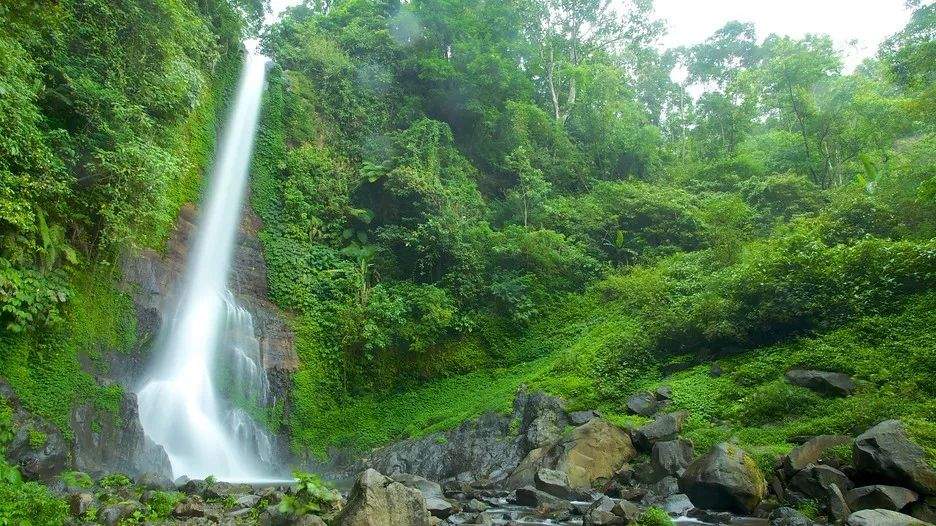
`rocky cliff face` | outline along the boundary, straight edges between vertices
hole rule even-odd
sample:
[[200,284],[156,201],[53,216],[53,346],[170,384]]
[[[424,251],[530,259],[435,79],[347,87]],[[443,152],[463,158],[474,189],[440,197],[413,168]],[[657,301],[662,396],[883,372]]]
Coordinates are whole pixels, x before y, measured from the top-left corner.
[[[89,362],[83,365],[103,383],[116,382],[125,389],[116,416],[88,403],[74,408],[70,416],[73,437],[70,441],[53,425],[24,411],[10,387],[0,380],[0,395],[14,410],[14,423],[19,432],[7,449],[7,457],[20,467],[26,477],[54,483],[62,470],[75,469],[94,474],[121,472],[137,478],[144,475],[164,479],[171,476],[171,467],[165,451],[146,436],[140,424],[136,399],[133,393],[145,371],[150,351],[156,343],[163,323],[171,317],[175,302],[175,287],[180,282],[195,229],[196,210],[192,204],[182,209],[165,254],[146,249],[125,253],[121,259],[123,280],[120,286],[132,297],[136,317],[137,343],[129,352],[103,352],[104,370]],[[273,402],[284,404],[289,411],[290,378],[298,363],[293,344],[294,338],[285,321],[285,317],[267,298],[266,268],[257,234],[261,224],[256,215],[247,206],[241,222],[232,269],[231,288],[239,303],[251,313],[265,368],[269,377]],[[31,440],[29,431],[40,433],[47,438],[41,446]],[[287,440],[280,440],[284,455]]]
[[23,476],[30,480],[39,480],[54,485],[59,484],[59,476],[64,470],[75,469],[97,476],[119,471],[134,478],[146,476],[154,480],[168,480],[171,476],[171,464],[164,449],[154,443],[145,435],[139,422],[135,394],[125,391],[122,396],[117,414],[87,403],[74,408],[70,416],[70,422],[74,437],[70,440],[55,426],[41,418],[31,414],[24,409],[13,391],[6,382],[0,379],[0,399],[12,409],[14,437],[6,449],[6,456],[11,463],[18,466]]
[[[157,337],[163,321],[171,317],[175,302],[175,285],[180,282],[195,229],[196,210],[193,205],[186,205],[181,211],[175,228],[168,242],[166,254],[146,249],[126,254],[120,259],[125,290],[132,295],[137,318],[138,348],[128,355],[109,355],[110,375],[124,385],[134,385],[143,369],[145,356]],[[271,381],[279,390],[273,394],[285,402],[289,383],[275,381],[279,378],[287,379],[299,364],[294,349],[294,336],[285,322],[285,316],[268,300],[266,268],[257,233],[261,226],[259,219],[248,206],[242,216],[232,268],[231,289],[240,304],[251,312],[263,356],[263,364],[271,377]]]
[[[121,259],[123,279],[122,288],[132,296],[137,323],[137,346],[128,353],[110,353],[105,356],[109,377],[131,390],[137,387],[146,368],[151,349],[156,345],[162,324],[172,317],[176,302],[176,287],[180,283],[185,269],[186,259],[195,234],[196,209],[194,205],[185,205],[182,210],[168,242],[165,254],[147,249],[126,253]],[[262,356],[262,361],[270,382],[272,403],[282,404],[286,412],[290,410],[291,375],[299,365],[294,348],[294,337],[286,322],[285,316],[268,300],[266,267],[257,233],[261,226],[259,219],[247,205],[242,216],[232,267],[231,289],[239,304],[251,313]],[[286,440],[280,440],[279,448],[286,454]]]

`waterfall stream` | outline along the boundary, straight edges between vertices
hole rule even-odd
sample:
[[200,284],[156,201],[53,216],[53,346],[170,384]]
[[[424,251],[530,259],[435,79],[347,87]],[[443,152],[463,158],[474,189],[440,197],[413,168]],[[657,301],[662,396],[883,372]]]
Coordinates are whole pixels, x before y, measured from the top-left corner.
[[[193,247],[189,255],[174,316],[165,323],[154,350],[154,363],[146,381],[138,391],[140,418],[146,434],[166,449],[175,477],[204,478],[210,475],[224,481],[256,481],[275,477],[272,442],[268,434],[235,399],[262,408],[269,400],[269,386],[250,313],[237,304],[227,285],[244,196],[264,85],[267,59],[250,52],[244,64],[232,109],[222,133],[208,189],[203,200]],[[220,396],[222,391],[234,394],[230,399]],[[226,389],[219,389],[219,378]]]

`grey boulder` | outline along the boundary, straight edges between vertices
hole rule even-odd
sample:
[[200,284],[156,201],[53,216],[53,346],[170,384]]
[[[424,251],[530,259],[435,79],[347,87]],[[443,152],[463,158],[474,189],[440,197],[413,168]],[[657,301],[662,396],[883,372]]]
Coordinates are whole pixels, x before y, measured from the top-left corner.
[[885,485],[873,485],[852,489],[846,493],[846,499],[851,510],[856,511],[867,509],[885,509],[897,511],[918,500],[918,494],[905,488]]
[[536,471],[534,478],[534,483],[536,488],[540,490],[562,499],[571,500],[575,497],[575,494],[569,486],[569,479],[566,473],[561,471],[543,468]]
[[390,524],[402,526],[430,526],[430,514],[426,507],[426,500],[420,491],[396,482],[373,469],[366,469],[357,479],[350,493],[345,507],[336,521],[341,526],[378,526]]
[[655,474],[662,475],[681,475],[684,470],[691,462],[693,458],[693,446],[691,442],[682,438],[678,438],[670,441],[657,442],[652,446],[651,455],[651,465]]
[[626,402],[626,406],[629,412],[635,414],[642,416],[650,416],[657,412],[660,406],[654,394],[649,392],[639,392],[631,395]]
[[633,435],[635,445],[639,450],[650,452],[654,443],[662,441],[666,441],[675,439],[680,431],[685,420],[688,416],[688,412],[683,411],[659,415],[653,422],[642,427],[636,430]]
[[752,513],[766,494],[766,484],[763,475],[752,458],[739,447],[729,443],[719,443],[710,452],[691,463],[679,480],[679,489],[686,494],[695,506],[718,511],[732,511],[740,513]]
[[853,486],[853,484],[844,473],[834,468],[824,465],[815,465],[811,464],[792,477],[789,484],[791,488],[810,497],[817,499],[824,499],[828,494],[827,486],[831,485],[835,485],[844,492],[850,490]]
[[847,526],[934,526],[930,523],[925,522],[912,517],[895,511],[879,509],[861,510],[853,513],[847,518]]
[[850,442],[853,438],[843,435],[819,435],[796,447],[787,455],[783,457],[782,462],[784,470],[787,474],[792,475],[810,465],[816,463],[829,448],[845,444]]
[[853,447],[853,456],[856,469],[861,472],[901,486],[907,487],[926,495],[936,495],[936,471],[926,462],[923,449],[909,439],[902,424],[897,420],[888,420],[878,424],[856,438]]
[[787,371],[786,376],[787,380],[792,384],[807,388],[821,394],[828,396],[848,396],[854,391],[855,385],[851,377],[843,373],[823,371],[798,369]]

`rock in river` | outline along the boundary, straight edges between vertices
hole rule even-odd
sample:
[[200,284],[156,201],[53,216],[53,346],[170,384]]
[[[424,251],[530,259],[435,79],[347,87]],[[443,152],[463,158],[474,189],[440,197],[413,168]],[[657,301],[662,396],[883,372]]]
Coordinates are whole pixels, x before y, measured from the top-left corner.
[[391,524],[401,526],[430,526],[430,515],[426,507],[426,500],[420,491],[396,482],[373,469],[366,469],[357,479],[352,489],[345,507],[336,522],[342,526],[382,526]]
[[719,443],[709,453],[690,464],[679,481],[679,489],[687,495],[695,506],[715,510],[735,511],[741,513],[751,513],[757,506],[766,494],[766,483],[760,470],[754,461],[740,447],[727,443]]

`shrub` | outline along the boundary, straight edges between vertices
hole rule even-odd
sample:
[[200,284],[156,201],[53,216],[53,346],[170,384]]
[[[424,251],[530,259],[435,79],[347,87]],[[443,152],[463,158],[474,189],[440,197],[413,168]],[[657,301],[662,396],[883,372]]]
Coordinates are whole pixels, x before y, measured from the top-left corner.
[[78,471],[67,471],[62,473],[61,478],[62,482],[68,487],[73,488],[87,489],[93,487],[94,482],[88,474]]
[[822,206],[822,200],[820,189],[806,177],[790,173],[772,175],[762,179],[748,181],[743,190],[746,199],[757,209],[769,219],[774,220],[779,219],[788,220],[795,216],[815,212]]
[[113,473],[101,478],[98,482],[99,486],[104,489],[110,489],[125,488],[132,485],[132,481],[125,474],[119,473]]
[[674,522],[663,509],[655,507],[650,507],[640,514],[637,520],[637,526],[673,526]]
[[10,466],[0,458],[0,524],[26,524],[38,526],[56,526],[65,523],[68,516],[68,508],[66,502],[52,495],[46,487],[34,482],[23,482],[17,469]]

